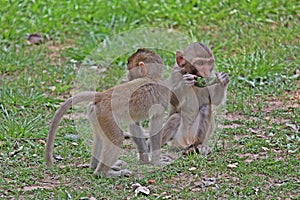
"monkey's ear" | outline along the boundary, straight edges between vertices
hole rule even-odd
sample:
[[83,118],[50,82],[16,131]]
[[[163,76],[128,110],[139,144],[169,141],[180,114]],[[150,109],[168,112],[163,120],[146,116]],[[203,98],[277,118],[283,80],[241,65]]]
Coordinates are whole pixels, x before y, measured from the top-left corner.
[[147,72],[146,67],[144,62],[140,61],[138,64],[138,65],[140,69],[141,74],[144,78],[146,76]]
[[176,61],[179,67],[183,67],[185,64],[185,59],[183,57],[183,52],[179,51],[176,51]]

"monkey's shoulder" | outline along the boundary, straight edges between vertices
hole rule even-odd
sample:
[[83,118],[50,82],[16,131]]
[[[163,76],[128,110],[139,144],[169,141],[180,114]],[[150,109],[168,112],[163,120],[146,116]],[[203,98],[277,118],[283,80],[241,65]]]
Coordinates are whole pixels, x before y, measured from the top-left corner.
[[147,77],[142,77],[144,78],[138,78],[124,83],[116,86],[113,88],[126,87],[124,88],[138,87],[145,84],[148,84],[158,82],[154,80]]

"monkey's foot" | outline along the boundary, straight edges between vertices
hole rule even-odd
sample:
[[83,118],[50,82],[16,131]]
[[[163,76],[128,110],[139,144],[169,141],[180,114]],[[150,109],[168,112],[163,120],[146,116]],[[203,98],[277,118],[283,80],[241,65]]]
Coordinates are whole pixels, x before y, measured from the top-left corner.
[[[112,167],[112,169],[117,171],[121,170],[121,168],[122,166],[127,164],[126,162],[121,160],[117,160],[117,161]],[[96,169],[97,166],[99,162],[98,159],[97,159],[94,157],[92,157],[91,160],[89,167],[91,169]]]
[[130,139],[132,135],[128,132],[124,132],[123,134],[125,139]]
[[[116,177],[123,176],[128,177],[133,174],[132,173],[132,172],[126,169],[121,170],[117,171],[111,169],[111,170],[104,172],[106,173],[102,172],[102,176],[105,177]],[[94,173],[95,175],[99,175],[98,174],[95,170]]]
[[130,177],[132,174],[132,172],[126,169],[122,169],[124,170],[121,170],[121,175],[126,177]]
[[200,154],[205,155],[205,156],[211,153],[212,151],[213,150],[209,147],[205,145],[199,145],[196,147],[196,151]]
[[205,155],[205,156],[211,153],[212,152],[211,148],[205,145],[199,144],[201,145],[195,146],[197,147],[193,146],[193,145],[189,147],[184,150],[183,154],[186,155],[193,153],[202,154],[200,155]]
[[112,167],[111,166],[112,170],[119,171],[121,171],[121,168],[124,164],[124,166],[128,164],[126,162],[121,160],[117,160],[117,161]]
[[167,155],[160,156],[160,159],[156,160],[152,160],[151,163],[152,165],[159,166],[163,166],[171,164],[174,160],[171,156]]

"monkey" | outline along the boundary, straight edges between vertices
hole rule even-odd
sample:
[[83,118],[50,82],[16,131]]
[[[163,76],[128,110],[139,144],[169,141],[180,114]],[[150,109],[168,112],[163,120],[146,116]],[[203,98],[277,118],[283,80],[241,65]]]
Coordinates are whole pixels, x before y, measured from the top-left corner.
[[[214,120],[212,112],[212,105],[218,106],[226,100],[226,94],[229,82],[229,77],[225,72],[217,73],[214,72],[214,64],[215,60],[212,51],[205,45],[198,42],[194,42],[189,45],[182,51],[176,51],[176,63],[171,73],[170,80],[170,85],[172,93],[170,100],[170,109],[168,118],[161,131],[162,139],[162,145],[166,144],[166,143],[184,150],[184,153],[188,153],[191,151],[199,152],[205,155],[211,151],[206,145],[208,138],[214,130]],[[215,74],[215,77],[210,85],[204,87],[197,85],[196,79],[200,77],[202,79],[211,79]]]
[[[150,78],[162,78],[163,68],[159,65],[153,65],[146,70],[146,73],[143,69],[145,68],[140,68],[134,67],[141,61],[139,60],[146,61],[150,58],[151,59],[163,60],[156,54],[154,54],[150,55],[154,58],[149,57],[149,55],[144,54],[140,54],[138,60],[135,55],[132,55],[132,56],[128,58],[127,68],[128,72],[128,81],[132,81],[133,80],[141,77],[146,76]],[[129,138],[131,136],[135,143],[139,153],[139,157],[141,164],[148,164],[149,162],[149,148],[146,142],[146,140],[147,136],[145,135],[144,131],[138,121],[134,124],[130,124],[129,126],[129,130],[131,134],[125,133],[124,134],[125,140],[126,138],[126,134]]]
[[[112,167],[117,161],[122,142],[124,141],[123,131],[120,127],[121,121],[130,127],[136,138],[140,138],[141,130],[135,124],[142,120],[149,119],[150,123],[149,133],[150,133],[150,156],[149,160],[154,164],[159,164],[161,141],[161,137],[158,133],[162,126],[162,118],[169,101],[169,89],[165,86],[161,76],[163,69],[163,61],[158,55],[151,51],[146,49],[139,49],[128,59],[129,79],[130,81],[101,92],[82,92],[66,100],[55,113],[48,134],[46,146],[46,163],[49,167],[53,165],[53,151],[55,132],[62,117],[73,104],[87,101],[91,102],[89,106],[87,115],[93,129],[93,137],[92,154],[90,168],[94,170],[95,175],[101,173],[102,177],[119,176],[123,175],[127,176],[131,173],[127,170],[113,171]],[[139,153],[143,155],[149,153],[143,140],[135,140],[135,142],[138,142],[137,146]],[[157,70],[151,71],[154,66]],[[151,73],[147,73],[148,69]],[[144,162],[148,162],[147,158]]]

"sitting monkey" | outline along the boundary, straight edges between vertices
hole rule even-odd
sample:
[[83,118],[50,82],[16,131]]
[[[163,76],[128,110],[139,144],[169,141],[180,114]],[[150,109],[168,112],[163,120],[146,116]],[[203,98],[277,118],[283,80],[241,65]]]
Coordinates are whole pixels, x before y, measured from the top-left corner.
[[[176,63],[171,74],[170,83],[172,94],[170,101],[170,109],[169,116],[161,131],[162,137],[162,144],[168,143],[172,146],[178,147],[188,152],[192,150],[206,154],[210,153],[210,149],[206,145],[208,138],[214,130],[214,118],[212,112],[212,106],[215,105],[217,106],[226,100],[226,94],[229,82],[229,78],[227,74],[223,72],[214,74],[214,57],[212,51],[202,43],[196,42],[187,46],[182,53],[182,51],[176,51]],[[198,79],[210,80],[208,85],[198,83]]]

